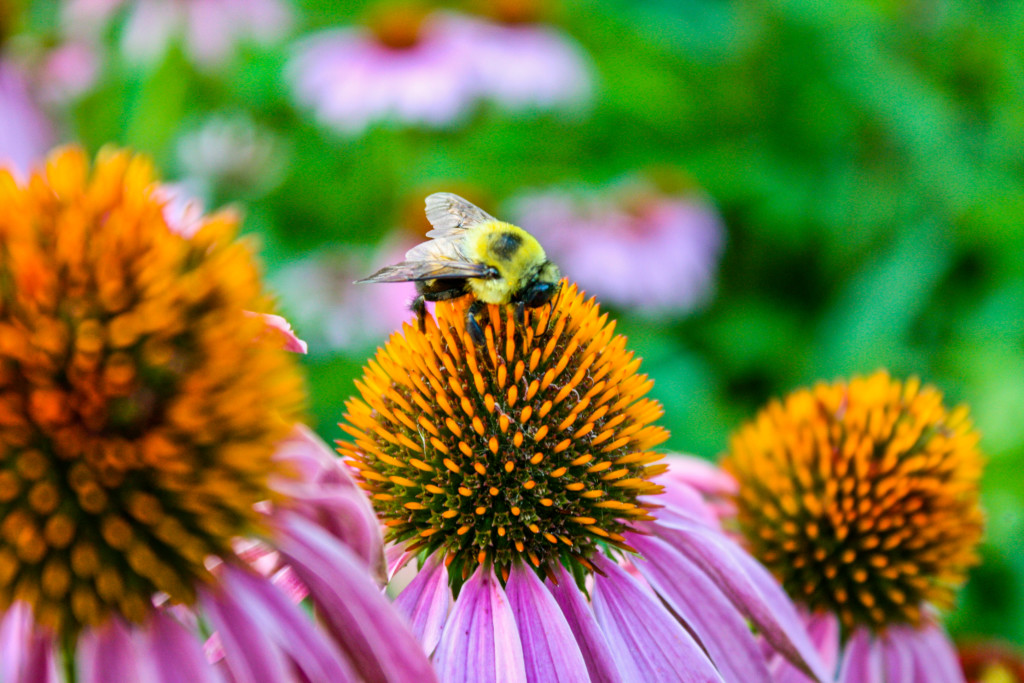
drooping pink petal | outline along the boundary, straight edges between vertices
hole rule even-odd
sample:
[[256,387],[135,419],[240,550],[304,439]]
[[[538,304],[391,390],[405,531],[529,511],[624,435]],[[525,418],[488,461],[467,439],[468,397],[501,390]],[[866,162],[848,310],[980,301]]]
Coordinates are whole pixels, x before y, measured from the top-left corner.
[[766,640],[780,653],[812,677],[821,681],[829,681],[831,677],[814,647],[794,606],[781,587],[764,567],[759,564],[732,540],[700,523],[677,519],[672,521],[660,520],[656,523],[643,525],[643,529],[665,540],[677,550],[702,568],[723,593],[758,629]]
[[379,681],[393,683],[430,683],[436,679],[427,659],[405,622],[371,579],[363,562],[332,535],[302,515],[286,510],[273,519],[278,532],[278,546],[302,581],[310,590],[310,596],[318,607],[325,623],[357,672],[369,683]]
[[20,602],[16,602],[3,613],[0,623],[0,679],[6,683],[56,683],[61,679],[58,675],[52,636],[35,625],[30,607]]
[[295,477],[279,476],[273,477],[270,483],[273,489],[287,498],[287,508],[308,518],[343,542],[384,579],[382,548],[383,541],[377,519],[365,494],[355,483],[344,465],[310,429],[298,424],[288,438],[278,444],[274,458],[299,476]]
[[512,567],[506,586],[506,594],[512,607],[522,647],[527,680],[533,683],[544,683],[548,681],[560,683],[589,683],[587,667],[573,633],[554,598],[546,589],[533,570],[522,564],[517,564]]
[[735,608],[699,567],[663,541],[654,537],[628,533],[626,541],[640,552],[640,557],[631,558],[632,563],[676,615],[680,616],[707,652],[727,683],[752,683],[773,681],[765,658],[746,622]]
[[871,634],[866,629],[860,628],[855,631],[844,648],[838,683],[886,683],[883,672],[881,648],[877,644]]
[[416,576],[395,600],[396,609],[408,618],[414,634],[422,644],[427,655],[432,654],[438,643],[452,602],[447,570],[440,554],[433,554],[426,562]]
[[100,627],[86,630],[80,638],[77,655],[78,665],[78,674],[82,683],[101,683],[112,680],[134,681],[142,679],[136,647],[130,629],[118,617],[113,617]]
[[646,591],[617,564],[598,554],[592,559],[600,574],[594,578],[593,603],[597,619],[607,637],[611,651],[626,680],[695,683],[719,682],[723,680],[704,652],[692,637],[653,596]]
[[492,570],[480,566],[463,586],[444,630],[434,658],[439,678],[445,683],[527,683],[522,647],[511,606]]
[[263,626],[275,644],[308,680],[338,682],[358,680],[341,654],[324,633],[315,627],[304,612],[270,582],[247,571],[232,567],[225,567],[220,576],[223,588],[249,616],[251,620]]
[[554,569],[557,584],[549,583],[548,587],[566,619],[587,665],[590,679],[593,683],[617,683],[623,679],[609,647],[607,641],[581,591],[577,586],[573,577],[561,564],[557,564]]
[[[150,672],[151,680],[163,683],[222,683],[223,679],[218,670],[209,663],[197,638],[165,610],[157,610],[148,625],[145,634],[136,641],[144,641],[144,648],[141,657],[143,667]],[[128,678],[120,679],[111,677],[107,673],[106,681],[125,680],[143,680],[138,678]]]
[[284,349],[288,351],[304,354],[308,353],[308,347],[307,343],[298,337],[287,320],[283,317],[278,315],[262,313],[248,313],[251,315],[256,315],[262,317],[266,324],[268,329],[281,337]]

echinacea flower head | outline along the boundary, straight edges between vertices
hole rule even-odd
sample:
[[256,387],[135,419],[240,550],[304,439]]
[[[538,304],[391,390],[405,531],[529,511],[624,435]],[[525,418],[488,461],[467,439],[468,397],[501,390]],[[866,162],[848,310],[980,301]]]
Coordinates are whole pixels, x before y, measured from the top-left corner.
[[[357,384],[360,396],[347,402],[344,429],[352,439],[339,447],[369,495],[391,542],[390,571],[412,561],[420,570],[396,599],[444,681],[604,681],[635,680],[768,681],[768,669],[745,619],[766,631],[804,670],[825,680],[810,644],[790,641],[786,618],[798,642],[803,632],[793,607],[780,599],[776,619],[767,605],[782,593],[716,526],[713,514],[685,509],[701,500],[695,491],[678,496],[683,506],[673,508],[663,490],[686,485],[658,477],[666,471],[656,448],[668,435],[659,424],[661,404],[645,396],[653,384],[605,314],[574,285],[565,282],[553,303],[526,312],[524,325],[516,325],[514,306],[490,306],[478,317],[486,342],[476,345],[464,327],[469,298],[438,302],[422,330],[408,324],[379,351]],[[709,607],[684,605],[689,590],[709,594]],[[745,638],[739,647],[726,640],[725,632]],[[682,590],[661,579],[672,574]]]
[[[370,577],[378,545],[359,507],[311,509],[314,496],[295,494],[297,488],[327,486],[323,476],[308,474],[318,447],[313,437],[295,430],[306,397],[296,363],[285,347],[294,339],[283,320],[254,313],[271,307],[249,246],[234,238],[238,220],[229,212],[201,218],[188,234],[169,223],[150,162],[121,151],[102,151],[93,167],[79,149],[54,152],[44,168],[22,186],[0,171],[0,327],[0,667],[7,682],[56,680],[52,670],[65,670],[71,680],[137,680],[138,667],[159,663],[167,680],[216,680],[218,674],[202,656],[201,641],[215,629],[228,655],[223,666],[234,676],[251,667],[262,667],[264,681],[290,680],[293,669],[314,680],[335,680],[353,668],[374,670],[373,665],[346,656],[327,634],[347,632],[336,608],[322,632],[268,580],[249,570],[235,549],[240,538],[259,538],[277,549],[320,604],[333,599],[321,586],[327,561],[339,569],[328,577],[359,597],[350,600],[387,608]],[[353,632],[380,631],[390,612],[369,619],[378,625]],[[335,519],[333,526],[314,522],[322,514]]]
[[[667,438],[667,431],[653,423],[663,412],[659,403],[643,397],[652,381],[635,372],[638,363],[592,305],[571,287],[562,297],[561,317],[551,321],[551,308],[543,308],[522,331],[493,306],[486,348],[476,349],[463,328],[467,300],[442,309],[433,335],[412,333],[393,339],[387,354],[380,354],[359,386],[363,400],[348,403],[348,431],[357,441],[342,450],[353,461],[394,541],[411,543],[406,550],[440,551],[453,575],[467,578],[481,564],[490,563],[506,574],[517,559],[548,572],[563,557],[571,566],[591,569],[589,559],[599,544],[628,548],[622,535],[632,519],[653,519],[637,499],[662,489],[650,480],[664,469],[652,448]],[[427,378],[401,370],[426,361]],[[428,354],[436,342],[439,355]]]
[[977,560],[976,548],[984,528],[978,493],[982,459],[967,408],[946,409],[939,391],[916,380],[899,381],[880,371],[873,375],[799,390],[771,404],[733,436],[722,466],[738,480],[737,523],[752,553],[778,576],[790,594],[811,612],[838,616],[846,646],[845,672],[858,671],[855,653],[900,646],[900,640],[939,636],[924,648],[940,649],[935,660],[951,661],[950,647],[937,629],[932,607],[951,608],[955,591]]

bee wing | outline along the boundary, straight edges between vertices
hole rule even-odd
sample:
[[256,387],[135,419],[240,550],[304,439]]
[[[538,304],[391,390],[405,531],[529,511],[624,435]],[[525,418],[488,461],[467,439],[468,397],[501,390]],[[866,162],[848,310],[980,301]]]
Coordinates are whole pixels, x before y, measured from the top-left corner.
[[426,198],[426,216],[434,229],[427,233],[427,237],[442,238],[453,237],[463,231],[475,225],[496,219],[466,200],[452,193],[433,193]]
[[399,282],[438,279],[471,278],[493,278],[493,272],[486,265],[442,259],[444,260],[425,260],[405,261],[384,268],[358,283],[375,282]]

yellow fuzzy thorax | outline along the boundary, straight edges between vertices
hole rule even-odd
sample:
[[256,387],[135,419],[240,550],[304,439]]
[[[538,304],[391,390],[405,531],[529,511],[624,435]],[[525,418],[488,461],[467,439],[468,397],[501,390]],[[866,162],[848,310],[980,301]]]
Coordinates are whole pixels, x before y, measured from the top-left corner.
[[[470,260],[491,266],[498,270],[501,277],[496,279],[469,279],[468,282],[476,299],[489,304],[508,304],[513,294],[523,288],[531,275],[546,261],[546,255],[540,243],[525,230],[509,223],[498,221],[488,221],[471,228],[466,237],[464,248]],[[506,252],[498,246],[507,239],[518,240],[519,244],[516,248]]]

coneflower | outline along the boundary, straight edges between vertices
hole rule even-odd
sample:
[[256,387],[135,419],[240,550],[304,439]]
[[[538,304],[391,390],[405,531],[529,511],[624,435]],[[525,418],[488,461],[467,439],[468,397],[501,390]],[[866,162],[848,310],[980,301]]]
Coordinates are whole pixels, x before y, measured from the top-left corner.
[[738,525],[752,553],[775,573],[792,597],[813,614],[812,633],[825,649],[838,653],[840,682],[849,683],[864,681],[963,681],[954,650],[936,619],[935,608],[951,608],[955,589],[965,581],[967,570],[977,562],[976,549],[984,524],[977,494],[982,460],[966,406],[947,411],[939,391],[916,380],[899,381],[882,371],[870,376],[796,391],[780,402],[773,402],[733,436],[723,467],[738,480]]
[[[554,304],[528,311],[524,327],[517,327],[513,307],[490,306],[480,318],[486,343],[475,345],[465,330],[466,299],[438,303],[423,332],[409,324],[380,350],[357,385],[361,397],[349,401],[343,427],[353,440],[340,445],[393,541],[391,571],[413,561],[420,570],[397,599],[444,681],[767,681],[771,675],[747,623],[748,618],[801,668],[825,678],[822,665],[779,586],[708,519],[691,513],[686,502],[700,497],[680,483],[655,479],[665,471],[656,448],[668,435],[656,422],[663,412],[659,403],[644,396],[652,385],[606,315],[573,286],[564,283]],[[682,592],[658,579],[664,572],[693,579]],[[691,604],[686,592],[697,589],[706,597]],[[659,558],[646,556],[641,543]]]
[[[269,307],[249,248],[233,238],[238,223],[231,213],[198,218],[188,229],[170,224],[149,162],[124,152],[102,152],[93,169],[81,150],[60,151],[24,186],[0,171],[0,678],[7,683],[50,681],[218,681],[224,672],[231,680],[432,680],[429,664],[370,576],[381,555],[379,533],[366,501],[322,445],[295,425],[305,398],[297,365],[285,346],[299,346],[282,319],[253,314]],[[323,617],[323,629],[268,578],[252,570],[237,549],[243,538],[257,539],[281,555],[282,568],[300,581]],[[207,661],[202,645],[214,631],[224,653],[216,667]]]

